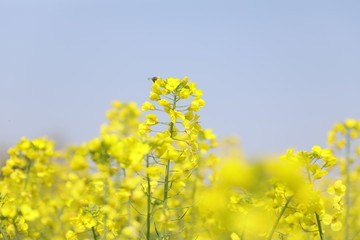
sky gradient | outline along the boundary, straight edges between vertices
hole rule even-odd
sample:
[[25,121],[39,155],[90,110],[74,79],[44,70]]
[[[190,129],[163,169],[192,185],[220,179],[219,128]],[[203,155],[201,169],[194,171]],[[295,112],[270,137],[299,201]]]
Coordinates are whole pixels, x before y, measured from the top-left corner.
[[100,124],[106,122],[105,113],[112,100],[135,101],[140,105],[148,99],[151,83],[147,78],[154,76],[181,78],[187,76],[203,90],[207,104],[201,112],[201,124],[206,128],[212,128],[219,137],[234,135],[239,137],[245,154],[249,156],[268,153],[284,152],[288,147],[306,151],[314,145],[326,146],[326,134],[333,124],[346,118],[360,118],[359,90],[360,92],[360,1],[354,1],[180,1],[88,1],[52,0],[34,1],[2,0],[0,6],[0,153],[16,143],[22,135],[31,138],[47,136],[69,144],[79,144],[98,135]]

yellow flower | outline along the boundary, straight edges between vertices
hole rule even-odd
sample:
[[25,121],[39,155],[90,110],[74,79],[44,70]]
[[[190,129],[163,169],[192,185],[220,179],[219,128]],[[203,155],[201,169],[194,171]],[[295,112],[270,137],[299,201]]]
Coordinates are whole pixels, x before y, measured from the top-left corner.
[[180,83],[180,79],[176,78],[169,78],[166,80],[166,84],[165,88],[170,91],[170,92],[175,90],[179,85]]
[[159,105],[163,106],[170,107],[170,102],[168,100],[164,99],[160,99],[158,102]]
[[336,146],[339,150],[340,149],[344,148],[347,143],[348,142],[344,139],[340,139],[342,140],[339,140],[336,142]]
[[345,122],[345,127],[348,128],[354,128],[356,126],[357,122],[355,119],[346,119]]
[[159,122],[156,115],[154,114],[150,114],[145,116],[146,118],[145,124],[149,126],[157,124]]
[[315,164],[313,165],[311,165],[308,167],[311,172],[312,172],[315,179],[319,179],[328,173],[326,170],[322,170],[319,165]]
[[95,151],[100,147],[101,143],[100,139],[96,138],[95,138],[91,140],[89,144],[89,149],[93,151]]
[[335,131],[331,130],[332,131],[329,131],[327,139],[327,142],[330,144],[334,144],[336,138],[336,134]]
[[66,236],[66,240],[78,240],[77,235],[76,233],[70,230],[68,232],[67,230]]
[[151,132],[151,128],[147,125],[145,124],[140,124],[138,128],[138,132],[140,135],[144,135],[146,133]]
[[185,115],[185,118],[190,121],[191,120],[195,117],[195,114],[191,111],[187,111]]
[[119,101],[115,100],[117,101],[114,101],[111,103],[112,107],[119,109],[124,105]]
[[14,167],[7,165],[2,168],[2,172],[4,176],[8,176],[13,172],[13,168]]
[[22,231],[20,232],[26,233],[28,230],[28,225],[25,220],[27,219],[23,218],[25,217],[20,216],[16,217],[15,222],[15,223],[17,227],[17,231]]
[[314,178],[317,179],[319,179],[326,175],[328,172],[325,170],[316,170],[315,175],[314,173]]
[[6,204],[2,206],[0,211],[1,211],[2,216],[12,218],[14,218],[17,212],[16,209],[15,205]]
[[333,216],[328,214],[325,214],[322,219],[322,220],[325,225],[330,225],[332,230],[335,231],[340,231],[342,227],[342,224],[340,220],[339,221],[339,216],[337,214]]
[[231,236],[231,240],[240,240],[240,238],[237,234],[233,232],[232,234],[231,232],[230,238]]
[[338,180],[333,184],[335,185],[330,185],[328,188],[328,193],[331,194],[336,194],[338,196],[343,196],[345,195],[346,187],[342,182],[342,180]]
[[191,92],[194,92],[197,88],[197,87],[196,83],[192,82],[188,83],[187,85]]
[[121,233],[122,233],[123,236],[129,239],[134,239],[138,237],[138,233],[137,229],[134,228],[134,226],[127,226],[123,228]]
[[212,129],[206,129],[202,132],[204,133],[204,138],[208,140],[214,141],[216,140],[216,136],[213,132]]
[[193,91],[193,93],[195,96],[196,97],[201,97],[203,94],[202,90],[198,89],[197,89]]
[[186,88],[182,88],[179,93],[178,96],[179,94],[180,98],[184,99],[188,99],[191,93],[191,92],[190,90]]
[[162,167],[158,166],[151,166],[147,168],[146,171],[146,173],[150,176],[148,177],[155,178],[159,178],[161,173],[162,173],[163,170]]
[[29,205],[25,204],[23,204],[20,208],[23,216],[25,220],[30,221],[32,221],[38,218],[40,215],[39,211],[35,209],[32,209]]
[[106,134],[108,135],[104,135],[102,139],[103,143],[108,146],[115,144],[119,140],[117,135],[115,134]]
[[151,92],[149,98],[150,100],[155,101],[160,100],[160,97],[157,93]]
[[197,98],[193,100],[190,105],[188,109],[188,110],[196,112],[200,110],[205,104],[205,101],[204,100],[200,98]]
[[344,207],[343,196],[341,196],[335,195],[333,201],[333,206],[336,210],[341,211],[343,211]]
[[18,169],[14,170],[10,175],[10,179],[11,179],[15,182],[19,183],[23,181],[26,177],[26,176],[23,172]]
[[321,157],[322,157],[324,162],[326,163],[326,167],[329,167],[334,165],[335,163],[336,165],[337,159],[329,149],[322,149],[321,153]]
[[76,155],[71,159],[70,166],[73,170],[84,170],[88,168],[89,166],[88,162],[87,162],[85,157],[81,155]]
[[149,102],[145,102],[142,106],[142,110],[144,111],[151,110],[155,110],[156,109],[154,105],[153,104]]
[[359,137],[359,135],[358,130],[352,129],[351,129],[350,133],[350,137],[353,139],[355,139]]
[[313,153],[317,155],[315,156],[318,156],[319,159],[321,157],[322,149],[320,146],[313,146],[312,149]]
[[346,134],[346,130],[344,124],[338,123],[336,125],[335,123],[333,130],[336,132],[338,132],[344,135]]
[[159,152],[162,158],[167,160],[178,161],[182,160],[181,158],[182,154],[174,147],[169,144],[170,145],[164,146],[163,146],[160,152]]
[[184,120],[185,118],[185,117],[182,112],[181,112],[174,110],[170,109],[169,116],[171,120],[171,122],[175,123],[177,119],[179,119]]
[[96,221],[92,215],[91,213],[85,213],[85,214],[81,216],[82,223],[83,223],[86,228],[91,228],[95,226],[97,222]]

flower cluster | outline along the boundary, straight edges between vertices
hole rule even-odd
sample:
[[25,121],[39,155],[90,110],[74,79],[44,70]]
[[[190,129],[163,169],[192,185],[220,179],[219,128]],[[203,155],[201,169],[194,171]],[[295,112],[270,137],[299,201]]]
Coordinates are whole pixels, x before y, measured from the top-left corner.
[[355,163],[360,159],[360,147],[359,143],[360,137],[360,121],[355,119],[346,119],[344,122],[335,124],[328,135],[328,142],[331,147],[340,160],[339,164],[340,172],[343,181],[347,187],[345,189],[335,185],[330,191],[336,193],[343,192],[345,200],[344,206],[345,208],[345,215],[344,220],[345,230],[344,239],[346,240],[355,238],[360,230],[360,226],[352,223],[357,220],[357,213],[360,209],[356,206],[359,206],[359,201],[356,193],[359,191],[360,175],[360,165]]
[[308,151],[287,150],[284,155],[258,161],[245,161],[237,140],[229,138],[219,142],[211,129],[205,129],[201,126],[199,112],[205,105],[202,91],[186,77],[182,79],[157,77],[153,79],[149,98],[140,108],[134,103],[113,102],[106,115],[108,122],[101,126],[99,135],[78,146],[73,146],[61,151],[55,150],[55,143],[45,138],[30,140],[23,137],[19,143],[8,151],[8,158],[1,170],[0,185],[0,239],[10,240],[53,239],[82,240],[151,239],[165,240],[176,239],[227,239],[238,240],[243,239],[290,240],[357,239],[360,226],[357,222],[359,207],[360,166],[357,162],[359,157],[360,122],[352,119],[336,124],[329,134],[329,149],[315,146]]

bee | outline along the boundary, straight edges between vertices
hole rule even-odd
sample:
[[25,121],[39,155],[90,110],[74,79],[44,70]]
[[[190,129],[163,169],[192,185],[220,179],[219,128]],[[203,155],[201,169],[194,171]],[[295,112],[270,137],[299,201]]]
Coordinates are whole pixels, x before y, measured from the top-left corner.
[[154,76],[156,77],[148,78],[148,79],[153,81],[153,83],[157,80],[161,78],[157,76]]

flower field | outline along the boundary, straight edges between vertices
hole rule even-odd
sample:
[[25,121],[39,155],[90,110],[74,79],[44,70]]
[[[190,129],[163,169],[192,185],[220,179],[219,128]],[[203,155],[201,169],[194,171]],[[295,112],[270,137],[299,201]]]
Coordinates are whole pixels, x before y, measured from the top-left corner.
[[99,136],[79,146],[72,146],[61,151],[55,150],[56,143],[46,138],[30,139],[23,138],[12,148],[8,149],[8,158],[1,169],[0,202],[0,238],[7,240],[49,239],[53,240],[172,239],[206,240],[210,239],[249,240],[263,239],[268,240],[288,239],[351,240],[360,239],[360,167],[359,162],[360,148],[357,142],[360,137],[360,122],[351,118],[337,124],[328,132],[328,149],[314,146],[306,151],[284,150],[284,155],[262,161],[245,161],[235,140],[227,139],[218,142],[212,129],[202,129],[199,112],[204,107],[203,92],[186,77],[182,79],[174,78],[153,78],[149,99],[140,108],[134,103],[113,102],[111,108],[106,114],[108,122],[101,126]]

